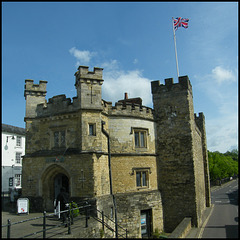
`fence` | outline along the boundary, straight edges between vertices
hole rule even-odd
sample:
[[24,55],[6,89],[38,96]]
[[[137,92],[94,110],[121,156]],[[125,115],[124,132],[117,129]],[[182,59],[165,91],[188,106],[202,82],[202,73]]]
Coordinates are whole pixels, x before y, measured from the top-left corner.
[[[127,229],[122,228],[121,226],[117,225],[118,227],[119,228],[123,230],[124,234],[120,234],[113,228],[109,225],[105,219],[109,219],[107,220],[111,222],[116,223],[107,216],[103,214],[105,213],[100,211],[96,208],[96,207],[89,204],[82,206],[78,206],[78,203],[77,206],[79,207],[70,208],[69,204],[67,204],[68,208],[67,210],[64,210],[60,212],[60,214],[64,214],[64,212],[67,216],[67,223],[62,223],[55,225],[49,225],[52,226],[47,228],[47,219],[54,217],[57,213],[46,214],[46,211],[43,212],[43,216],[32,218],[17,222],[12,223],[9,219],[6,225],[2,225],[2,233],[4,228],[7,228],[7,238],[11,238],[12,228],[15,225],[32,221],[36,220],[40,220],[42,223],[42,229],[25,235],[23,236],[18,236],[19,238],[36,237],[37,234],[42,234],[42,238],[47,238],[47,234],[51,230],[55,228],[59,228],[64,225],[66,225],[67,229],[67,234],[71,234],[71,225],[75,222],[81,220],[79,219],[84,219],[85,221],[85,228],[89,227],[88,226],[89,221],[90,217],[95,220],[101,223],[102,223],[102,232],[104,232],[105,227],[110,230],[110,231],[115,232],[115,237],[118,238],[118,235],[119,236],[123,238],[127,238]],[[97,215],[98,214],[91,214],[91,211],[95,211],[99,213],[101,217],[99,219]],[[74,219],[74,212],[75,212],[78,211],[80,217],[75,217]]]

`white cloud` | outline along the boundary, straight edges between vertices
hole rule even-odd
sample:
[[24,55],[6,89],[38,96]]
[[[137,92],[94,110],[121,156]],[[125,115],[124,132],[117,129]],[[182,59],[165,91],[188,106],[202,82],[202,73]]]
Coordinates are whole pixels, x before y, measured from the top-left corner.
[[235,82],[237,80],[236,77],[231,70],[224,69],[223,67],[219,66],[215,67],[212,71],[212,78],[219,84],[223,83],[224,82]]
[[116,69],[112,71],[106,71],[104,74],[104,79],[105,81],[102,88],[103,90],[103,94],[104,100],[110,101],[113,102],[113,105],[119,100],[124,98],[124,93],[127,92],[129,98],[141,97],[143,101],[143,105],[151,107],[152,103],[151,88],[150,80],[146,78],[143,77],[141,71],[137,70],[134,70],[126,72],[118,69],[119,70]]
[[216,151],[225,152],[229,150],[233,149],[233,146],[237,147],[238,141],[238,105],[237,78],[238,72],[233,70],[218,66],[213,68],[210,73],[203,76],[195,76],[197,80],[196,88],[202,91],[202,101],[206,102],[206,107],[208,110],[208,115],[206,115],[206,123],[207,139],[208,149],[211,151]]
[[213,151],[218,151],[224,153],[227,151],[238,148],[238,118],[237,114],[234,114],[230,116],[226,116],[222,118],[216,118],[210,119],[206,118],[207,144],[208,150]]
[[77,60],[76,66],[87,64],[88,64],[93,56],[97,54],[96,53],[84,50],[82,51],[83,50],[79,50],[75,47],[72,47],[69,51],[71,55],[73,55]]

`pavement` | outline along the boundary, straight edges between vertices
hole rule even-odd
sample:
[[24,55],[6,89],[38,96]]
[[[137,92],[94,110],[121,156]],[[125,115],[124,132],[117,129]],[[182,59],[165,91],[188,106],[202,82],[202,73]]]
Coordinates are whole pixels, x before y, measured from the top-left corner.
[[[214,208],[214,204],[211,204],[211,206],[205,209],[204,213],[203,214],[203,223],[200,227],[196,228],[196,227],[191,228],[191,229],[186,237],[187,238],[201,238],[205,227],[212,213]],[[226,183],[225,183],[220,186],[215,186],[211,187],[211,192],[213,192],[232,183],[231,181]]]
[[[2,228],[1,234],[2,238],[7,238],[7,228],[6,226],[9,218],[12,224],[11,229],[11,233],[10,238],[43,238],[43,213],[15,214],[17,213],[2,212]],[[47,231],[46,234],[46,238],[88,238],[92,234],[98,237],[99,231],[95,226],[96,221],[92,217],[88,221],[88,226],[86,229],[86,220],[85,216],[81,215],[74,219],[74,223],[71,227],[71,231],[69,235],[68,228],[55,216],[51,216],[46,217],[46,227]],[[22,222],[18,224],[13,224],[17,222]],[[30,221],[26,221],[29,219],[34,219]],[[50,213],[45,214],[50,215]]]
[[[41,231],[43,228],[43,213],[37,213],[21,214],[11,213],[6,211],[2,211],[2,227],[1,235],[3,239],[7,237],[7,228],[6,226],[9,218],[12,224],[11,229],[11,238],[21,238],[31,233],[35,233],[28,237],[33,238],[43,238],[43,234]],[[49,229],[46,234],[46,238],[89,238],[90,234],[92,234],[96,237],[100,237],[99,229],[96,229],[95,225],[96,221],[92,217],[88,221],[88,229],[85,225],[86,223],[86,219],[83,215],[74,219],[74,223],[71,227],[71,234],[68,233],[68,229],[65,225],[59,226],[61,223],[56,216],[48,216],[46,221],[46,228]],[[186,238],[201,238],[205,227],[212,213],[214,208],[214,204],[212,204],[211,207],[206,208],[203,214],[203,224],[198,228],[191,228]],[[216,190],[231,183],[231,181],[220,186],[212,187],[211,192]],[[35,219],[31,221],[25,221],[28,219]],[[22,222],[19,224],[13,224],[17,222]],[[48,215],[51,213],[46,213]]]

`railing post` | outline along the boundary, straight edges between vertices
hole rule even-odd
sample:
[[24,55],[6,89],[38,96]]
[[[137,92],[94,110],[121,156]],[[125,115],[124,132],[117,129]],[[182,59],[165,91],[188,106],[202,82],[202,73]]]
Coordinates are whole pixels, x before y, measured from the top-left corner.
[[43,214],[44,215],[43,218],[43,238],[46,238],[46,211],[44,211]]
[[72,200],[70,207],[70,212],[71,220],[71,224],[73,224],[74,223],[73,218],[74,218],[73,213],[73,207],[74,209],[73,205],[73,201]]
[[71,228],[70,215],[70,205],[68,204],[66,204],[68,210],[67,213],[67,217],[68,217],[67,221],[68,229],[68,234],[71,234]]
[[126,239],[127,237],[127,232],[128,232],[126,228]]
[[104,232],[104,212],[102,210],[102,229]]
[[8,223],[7,232],[7,238],[10,238],[11,225],[11,221],[12,220],[8,219]]
[[87,229],[88,225],[88,210],[86,206],[85,210],[86,220],[86,224],[85,226]]

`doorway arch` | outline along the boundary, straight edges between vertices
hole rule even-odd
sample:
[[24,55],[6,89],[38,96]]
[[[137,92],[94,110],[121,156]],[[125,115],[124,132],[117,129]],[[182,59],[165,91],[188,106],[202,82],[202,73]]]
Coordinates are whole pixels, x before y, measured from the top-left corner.
[[53,211],[54,209],[54,200],[59,192],[61,187],[65,187],[69,194],[69,196],[71,196],[70,187],[70,175],[66,170],[66,169],[61,166],[57,164],[52,164],[51,166],[47,167],[43,173],[41,178],[42,188],[43,205],[45,210],[49,211]]

